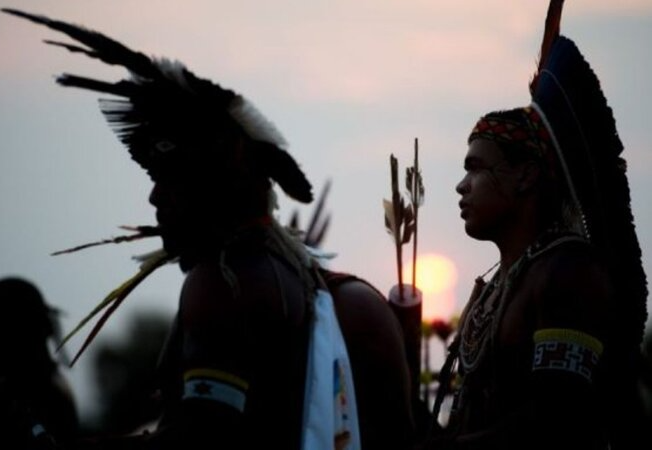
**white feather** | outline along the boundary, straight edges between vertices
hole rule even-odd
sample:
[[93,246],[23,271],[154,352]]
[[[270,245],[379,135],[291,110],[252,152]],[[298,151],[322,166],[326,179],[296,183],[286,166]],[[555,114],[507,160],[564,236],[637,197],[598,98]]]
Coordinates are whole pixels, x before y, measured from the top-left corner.
[[284,138],[275,126],[266,118],[262,114],[252,103],[241,96],[237,95],[229,107],[229,113],[240,125],[252,139],[273,144],[284,149],[287,145]]

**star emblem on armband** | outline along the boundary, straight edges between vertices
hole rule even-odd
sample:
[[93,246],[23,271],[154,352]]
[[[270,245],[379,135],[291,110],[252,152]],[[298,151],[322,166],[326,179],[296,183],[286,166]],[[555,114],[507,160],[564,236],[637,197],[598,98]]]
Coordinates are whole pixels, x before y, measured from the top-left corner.
[[207,383],[202,381],[197,383],[196,383],[193,389],[194,393],[201,396],[207,396],[211,394],[211,385]]

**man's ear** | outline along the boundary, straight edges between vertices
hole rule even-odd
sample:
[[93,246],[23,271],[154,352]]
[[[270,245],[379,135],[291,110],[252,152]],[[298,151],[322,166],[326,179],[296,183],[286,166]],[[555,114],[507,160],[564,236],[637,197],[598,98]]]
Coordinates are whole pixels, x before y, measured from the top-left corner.
[[539,180],[541,173],[541,169],[537,163],[533,161],[529,161],[522,164],[521,172],[518,178],[517,193],[526,192],[530,190],[536,186]]

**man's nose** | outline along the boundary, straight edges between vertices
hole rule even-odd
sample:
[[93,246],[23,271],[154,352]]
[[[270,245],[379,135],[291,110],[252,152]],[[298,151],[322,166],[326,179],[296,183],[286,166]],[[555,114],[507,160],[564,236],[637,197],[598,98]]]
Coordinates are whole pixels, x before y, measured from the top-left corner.
[[161,189],[159,184],[155,183],[153,186],[148,198],[149,203],[154,206],[157,206],[159,203],[161,195]]
[[457,184],[455,187],[456,192],[461,195],[468,192],[469,186],[469,185],[466,174]]

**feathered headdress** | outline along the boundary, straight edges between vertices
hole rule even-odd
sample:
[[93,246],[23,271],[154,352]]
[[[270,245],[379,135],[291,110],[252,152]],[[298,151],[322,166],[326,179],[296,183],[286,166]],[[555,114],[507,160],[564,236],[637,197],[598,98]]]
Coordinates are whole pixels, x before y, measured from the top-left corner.
[[[614,284],[617,304],[611,305],[612,339],[619,353],[608,355],[613,373],[607,375],[614,391],[609,393],[609,408],[622,416],[614,421],[621,437],[626,434],[622,411],[633,406],[627,403],[628,394],[618,391],[625,386],[633,385],[646,318],[647,280],[641,262],[641,253],[630,205],[630,194],[626,172],[626,163],[622,157],[623,145],[618,135],[612,110],[608,105],[597,77],[573,41],[559,34],[563,0],[552,0],[549,7],[538,68],[530,84],[532,103],[546,125],[567,183],[573,201],[581,214],[586,235],[605,255]],[[624,380],[623,384],[617,384],[617,380]]]
[[[51,41],[46,43],[64,48],[75,53],[81,53],[108,64],[122,66],[129,71],[131,77],[113,83],[67,74],[58,77],[57,82],[64,86],[72,86],[112,95],[119,98],[101,100],[101,110],[120,139],[127,147],[132,158],[155,179],[195,178],[198,171],[208,172],[215,171],[235,177],[242,173],[273,180],[293,199],[306,203],[312,201],[312,187],[296,162],[284,148],[285,142],[274,126],[243,97],[208,80],[197,77],[179,62],[150,58],[123,45],[99,33],[82,27],[13,9],[2,8],[3,12],[26,19],[64,33],[85,46]],[[70,364],[72,365],[95,337],[108,319],[134,288],[156,269],[167,263],[176,261],[176,255],[169,255],[162,249],[140,258],[141,264],[139,272],[110,293],[62,340],[61,347],[95,316],[104,311]],[[140,226],[124,228],[135,233],[79,246],[56,253],[67,253],[102,244],[125,242],[160,235],[158,227]]]
[[[187,176],[192,176],[192,171],[207,165],[228,170],[239,165],[256,174],[274,180],[291,198],[306,203],[312,201],[311,185],[295,161],[285,149],[285,141],[272,124],[245,98],[208,80],[197,77],[179,62],[166,59],[156,59],[134,51],[102,34],[82,27],[13,9],[2,8],[4,12],[41,24],[67,35],[85,46],[49,41],[44,42],[114,65],[124,66],[132,76],[117,82],[108,82],[67,74],[58,77],[57,82],[62,85],[82,88],[113,95],[119,99],[101,99],[101,108],[111,126],[128,149],[133,159],[149,172],[153,178],[184,175],[183,168],[189,168]],[[245,139],[246,146],[232,145],[239,139]]]
[[331,180],[327,180],[323,188],[315,205],[310,219],[307,228],[303,229],[300,225],[299,220],[299,211],[295,210],[292,214],[287,227],[293,233],[300,235],[303,242],[306,246],[315,249],[321,248],[330,224],[331,217],[330,213],[326,213],[324,209],[326,200],[329,194],[331,186]]

